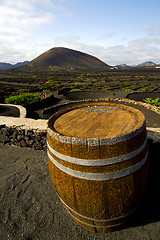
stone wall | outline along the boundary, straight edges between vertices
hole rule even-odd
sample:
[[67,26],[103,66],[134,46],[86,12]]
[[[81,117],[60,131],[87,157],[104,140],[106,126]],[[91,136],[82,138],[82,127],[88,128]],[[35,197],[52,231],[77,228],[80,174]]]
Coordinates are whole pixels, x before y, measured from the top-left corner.
[[[36,150],[42,150],[46,151],[47,149],[47,135],[46,131],[39,131],[22,129],[19,127],[8,127],[5,125],[0,125],[0,143],[5,144],[14,145],[20,147],[30,147]],[[154,129],[156,128],[147,128],[148,134],[148,138],[154,139],[159,142],[160,140],[160,128]]]
[[37,150],[46,150],[47,148],[46,144],[47,136],[46,131],[44,132],[45,131],[40,132],[40,131],[29,130],[25,130],[20,128],[14,127],[8,127],[5,125],[1,125],[0,128],[0,143],[4,144],[8,144],[17,146],[22,147],[29,147],[33,148]]

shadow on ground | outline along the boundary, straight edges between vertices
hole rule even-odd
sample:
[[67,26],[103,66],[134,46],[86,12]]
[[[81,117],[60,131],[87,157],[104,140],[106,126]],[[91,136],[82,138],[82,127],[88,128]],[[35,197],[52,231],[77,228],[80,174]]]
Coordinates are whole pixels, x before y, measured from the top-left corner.
[[129,227],[142,226],[151,223],[160,221],[160,134],[157,138],[156,141],[151,138],[150,139],[150,134],[149,132],[148,142],[150,163],[149,168],[148,183],[146,188],[146,192],[143,200],[138,210],[133,217],[130,222],[128,226]]

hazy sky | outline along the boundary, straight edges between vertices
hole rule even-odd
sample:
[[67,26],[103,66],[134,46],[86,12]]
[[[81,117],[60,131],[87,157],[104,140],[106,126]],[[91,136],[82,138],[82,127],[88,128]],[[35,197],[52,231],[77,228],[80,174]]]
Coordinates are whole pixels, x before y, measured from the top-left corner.
[[156,63],[160,63],[160,0],[24,0],[0,0],[0,62],[7,62],[14,63],[27,60],[31,60],[53,47],[66,47],[84,52],[96,56],[109,65],[114,65],[124,63],[131,65],[141,63],[147,61],[152,61]]

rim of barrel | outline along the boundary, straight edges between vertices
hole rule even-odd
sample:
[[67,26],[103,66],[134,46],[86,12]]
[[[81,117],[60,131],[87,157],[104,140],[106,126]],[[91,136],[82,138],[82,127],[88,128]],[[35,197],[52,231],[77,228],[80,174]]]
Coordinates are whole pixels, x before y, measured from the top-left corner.
[[[63,143],[73,144],[84,145],[92,145],[90,146],[102,145],[113,144],[121,141],[126,141],[142,132],[146,127],[144,114],[139,110],[135,108],[121,104],[106,102],[90,102],[86,103],[76,104],[70,107],[62,109],[63,110],[58,111],[52,115],[49,119],[47,123],[47,132],[55,139]],[[54,121],[64,114],[75,109],[84,107],[89,106],[102,106],[100,105],[107,106],[114,106],[119,107],[125,110],[127,109],[129,111],[133,113],[138,117],[139,121],[137,125],[136,124],[135,129],[127,133],[111,137],[101,138],[85,138],[71,137],[61,134],[54,129]]]

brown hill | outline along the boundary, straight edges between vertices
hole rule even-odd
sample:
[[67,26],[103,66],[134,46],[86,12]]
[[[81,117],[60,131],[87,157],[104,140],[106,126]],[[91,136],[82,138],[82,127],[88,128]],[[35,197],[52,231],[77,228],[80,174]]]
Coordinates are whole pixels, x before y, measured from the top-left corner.
[[105,69],[109,67],[110,66],[106,64],[97,58],[93,56],[89,55],[85,53],[70,49],[61,47],[56,47],[47,51],[30,62],[29,65],[34,67],[39,70],[53,70],[58,68],[59,69]]

